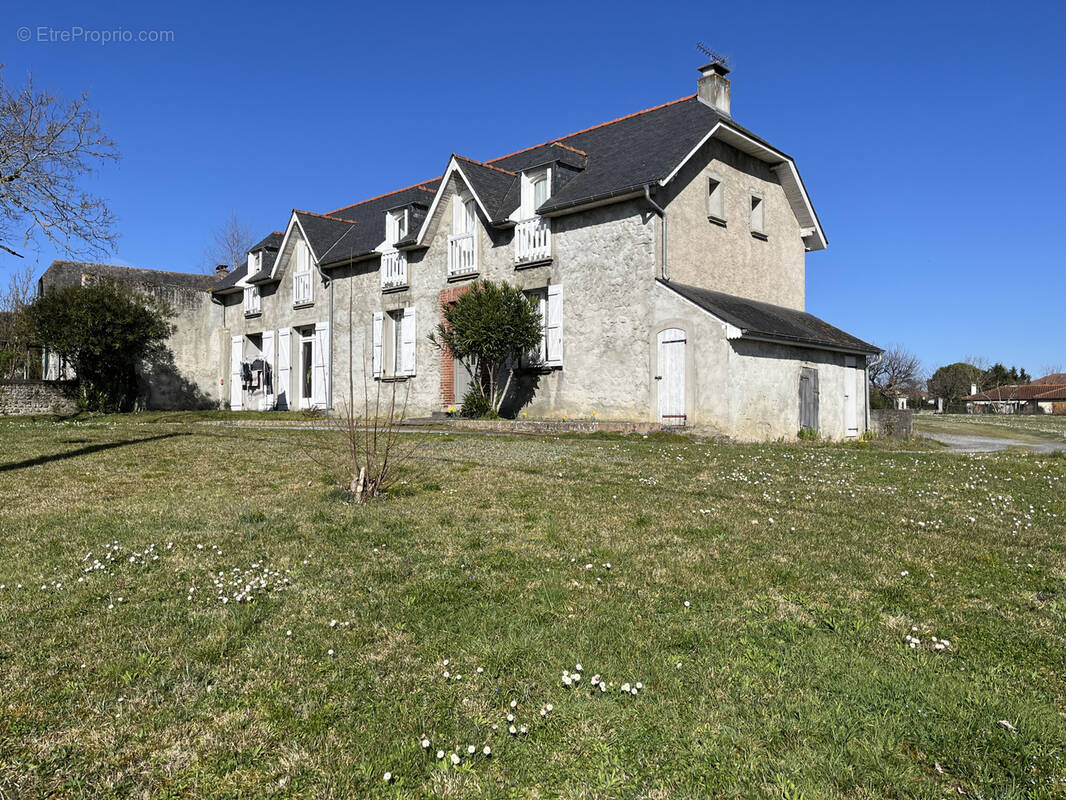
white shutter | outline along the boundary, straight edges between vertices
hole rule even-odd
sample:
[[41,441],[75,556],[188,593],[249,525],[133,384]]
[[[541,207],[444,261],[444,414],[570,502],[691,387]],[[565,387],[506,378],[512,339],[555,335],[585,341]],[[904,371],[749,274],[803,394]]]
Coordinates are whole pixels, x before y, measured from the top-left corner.
[[316,323],[312,348],[312,402],[314,406],[322,408],[327,406],[328,355],[329,341],[328,323]]
[[409,376],[415,375],[416,369],[416,311],[415,307],[407,307],[403,310],[401,338],[402,356],[401,361],[403,374]]
[[261,410],[272,410],[274,405],[274,399],[276,392],[277,372],[276,374],[274,357],[275,353],[275,331],[269,330],[262,333],[262,358],[265,364],[264,377],[265,386],[263,398],[261,402]]
[[547,322],[545,336],[547,351],[546,364],[553,366],[562,366],[563,359],[562,284],[553,284],[548,287],[547,298]]
[[382,355],[383,333],[383,312],[374,312],[373,317],[372,340],[372,360],[373,376],[380,379],[382,372]]
[[291,330],[281,328],[278,332],[278,343],[277,376],[275,382],[275,392],[277,396],[277,408],[281,410],[289,409],[289,397],[291,389],[290,381],[291,371]]
[[231,382],[230,387],[230,409],[235,410],[241,410],[243,406],[243,390],[241,378],[241,364],[243,357],[243,336],[232,336],[231,340],[230,373]]

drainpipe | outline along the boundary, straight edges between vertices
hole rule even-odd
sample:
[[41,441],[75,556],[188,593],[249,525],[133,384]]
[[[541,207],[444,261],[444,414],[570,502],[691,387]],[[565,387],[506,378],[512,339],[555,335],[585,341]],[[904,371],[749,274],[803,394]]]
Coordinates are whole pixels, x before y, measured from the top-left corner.
[[643,188],[645,198],[654,211],[662,219],[661,232],[661,278],[665,281],[669,280],[667,268],[667,219],[665,209],[659,206],[652,198],[650,192],[650,184],[645,184]]
[[869,368],[879,365],[883,358],[883,354],[879,352],[872,361],[867,357],[864,371],[865,383],[865,415],[866,431],[870,431],[870,424],[871,418],[870,409]]
[[327,385],[327,410],[333,410],[333,382],[334,360],[334,295],[333,282],[316,261],[316,269],[329,289],[328,325],[329,333]]

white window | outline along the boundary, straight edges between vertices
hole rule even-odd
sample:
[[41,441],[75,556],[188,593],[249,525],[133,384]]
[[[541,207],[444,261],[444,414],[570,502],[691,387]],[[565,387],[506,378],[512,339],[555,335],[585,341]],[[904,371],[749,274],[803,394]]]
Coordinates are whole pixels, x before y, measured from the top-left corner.
[[388,212],[386,220],[386,242],[389,247],[394,247],[396,243],[400,241],[406,237],[408,232],[408,213],[407,209],[402,209]]
[[250,277],[260,270],[261,266],[261,253],[257,251],[249,253],[248,260],[247,275]]
[[409,377],[415,375],[416,315],[414,306],[386,312],[374,312],[373,317],[373,373],[375,378]]
[[293,304],[298,306],[313,303],[313,282],[311,260],[309,248],[304,241],[299,240],[294,243],[293,258],[294,269],[293,278]]
[[520,215],[523,220],[536,216],[536,210],[546,202],[550,196],[550,169],[544,169],[528,173],[524,173],[522,177],[520,206]]
[[473,197],[465,193],[456,194],[454,206],[453,223],[453,233],[457,235],[472,234],[476,231],[476,202]]
[[259,287],[255,286],[249,286],[244,289],[243,297],[244,301],[244,310],[246,315],[255,315],[261,313],[261,300]]
[[452,276],[472,274],[478,272],[476,233],[476,200],[464,191],[456,194],[453,200],[453,210],[452,233],[448,238],[448,275]]
[[707,176],[707,210],[708,216],[713,222],[725,223],[724,195],[724,189],[720,180],[712,176]]
[[531,353],[525,361],[528,365],[554,367],[561,367],[563,359],[562,320],[562,284],[554,284],[542,289],[527,293],[539,303],[542,329],[542,335],[538,353]]
[[762,197],[753,194],[751,195],[750,216],[750,229],[752,233],[760,234],[764,233],[764,202]]

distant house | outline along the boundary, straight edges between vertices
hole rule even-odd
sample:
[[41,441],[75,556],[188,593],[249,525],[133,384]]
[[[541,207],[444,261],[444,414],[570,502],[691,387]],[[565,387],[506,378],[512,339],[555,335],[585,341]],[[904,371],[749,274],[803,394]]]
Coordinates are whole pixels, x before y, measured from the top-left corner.
[[970,413],[1029,413],[1066,414],[1066,373],[1053,373],[1026,384],[1007,384],[981,392],[975,392],[964,398]]

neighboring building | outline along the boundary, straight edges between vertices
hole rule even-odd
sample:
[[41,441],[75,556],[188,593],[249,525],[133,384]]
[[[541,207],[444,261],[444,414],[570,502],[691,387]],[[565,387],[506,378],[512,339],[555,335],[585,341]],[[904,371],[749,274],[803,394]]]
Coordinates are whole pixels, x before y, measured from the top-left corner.
[[349,377],[361,409],[364,380],[374,393],[399,382],[412,415],[430,414],[460,403],[469,379],[464,368],[435,349],[426,337],[440,320],[440,309],[476,279],[507,280],[539,298],[545,327],[540,351],[515,369],[517,379],[504,410],[545,417],[590,417],[683,424],[742,438],[792,437],[804,426],[833,437],[858,436],[866,427],[866,358],[879,350],[805,312],[805,254],[828,243],[792,158],[730,119],[728,69],[711,63],[701,69],[698,94],[484,162],[453,154],[440,177],[323,214],[294,210],[284,231],[265,238],[212,294],[223,310],[219,339],[229,343],[220,361],[225,403],[235,409],[335,407],[348,400]]
[[476,279],[504,280],[520,287],[540,302],[544,333],[539,350],[517,365],[504,412],[550,417],[662,422],[745,439],[793,438],[804,426],[834,438],[857,436],[867,429],[866,360],[879,349],[805,312],[805,253],[824,249],[828,242],[792,158],[731,120],[728,69],[716,62],[701,68],[697,94],[483,162],[452,154],[442,176],[323,214],[294,210],[284,228],[251,247],[247,261],[214,286],[202,309],[189,312],[188,340],[173,349],[197,355],[195,383],[207,387],[204,371],[216,369],[209,391],[221,386],[221,404],[236,409],[363,407],[365,385],[372,399],[398,390],[406,399],[408,416],[428,415],[461,403],[470,379],[463,366],[434,348],[427,337],[441,319],[441,305],[455,300]]
[[967,404],[967,410],[971,413],[1029,413],[1066,414],[1066,373],[1053,373],[1026,384],[1009,384],[981,392],[976,391],[976,385],[972,386],[972,393],[963,399]]
[[[170,308],[173,314],[169,321],[174,328],[162,352],[140,367],[141,391],[138,403],[139,407],[168,409],[217,407],[218,347],[213,341],[219,336],[219,315],[210,307],[208,290],[218,281],[218,276],[175,272],[58,260],[53,262],[38,281],[38,292],[42,293],[48,289],[79,285],[95,280],[115,281],[160,300]],[[71,378],[73,373],[59,358],[45,350],[43,354],[43,374],[46,379]]]

